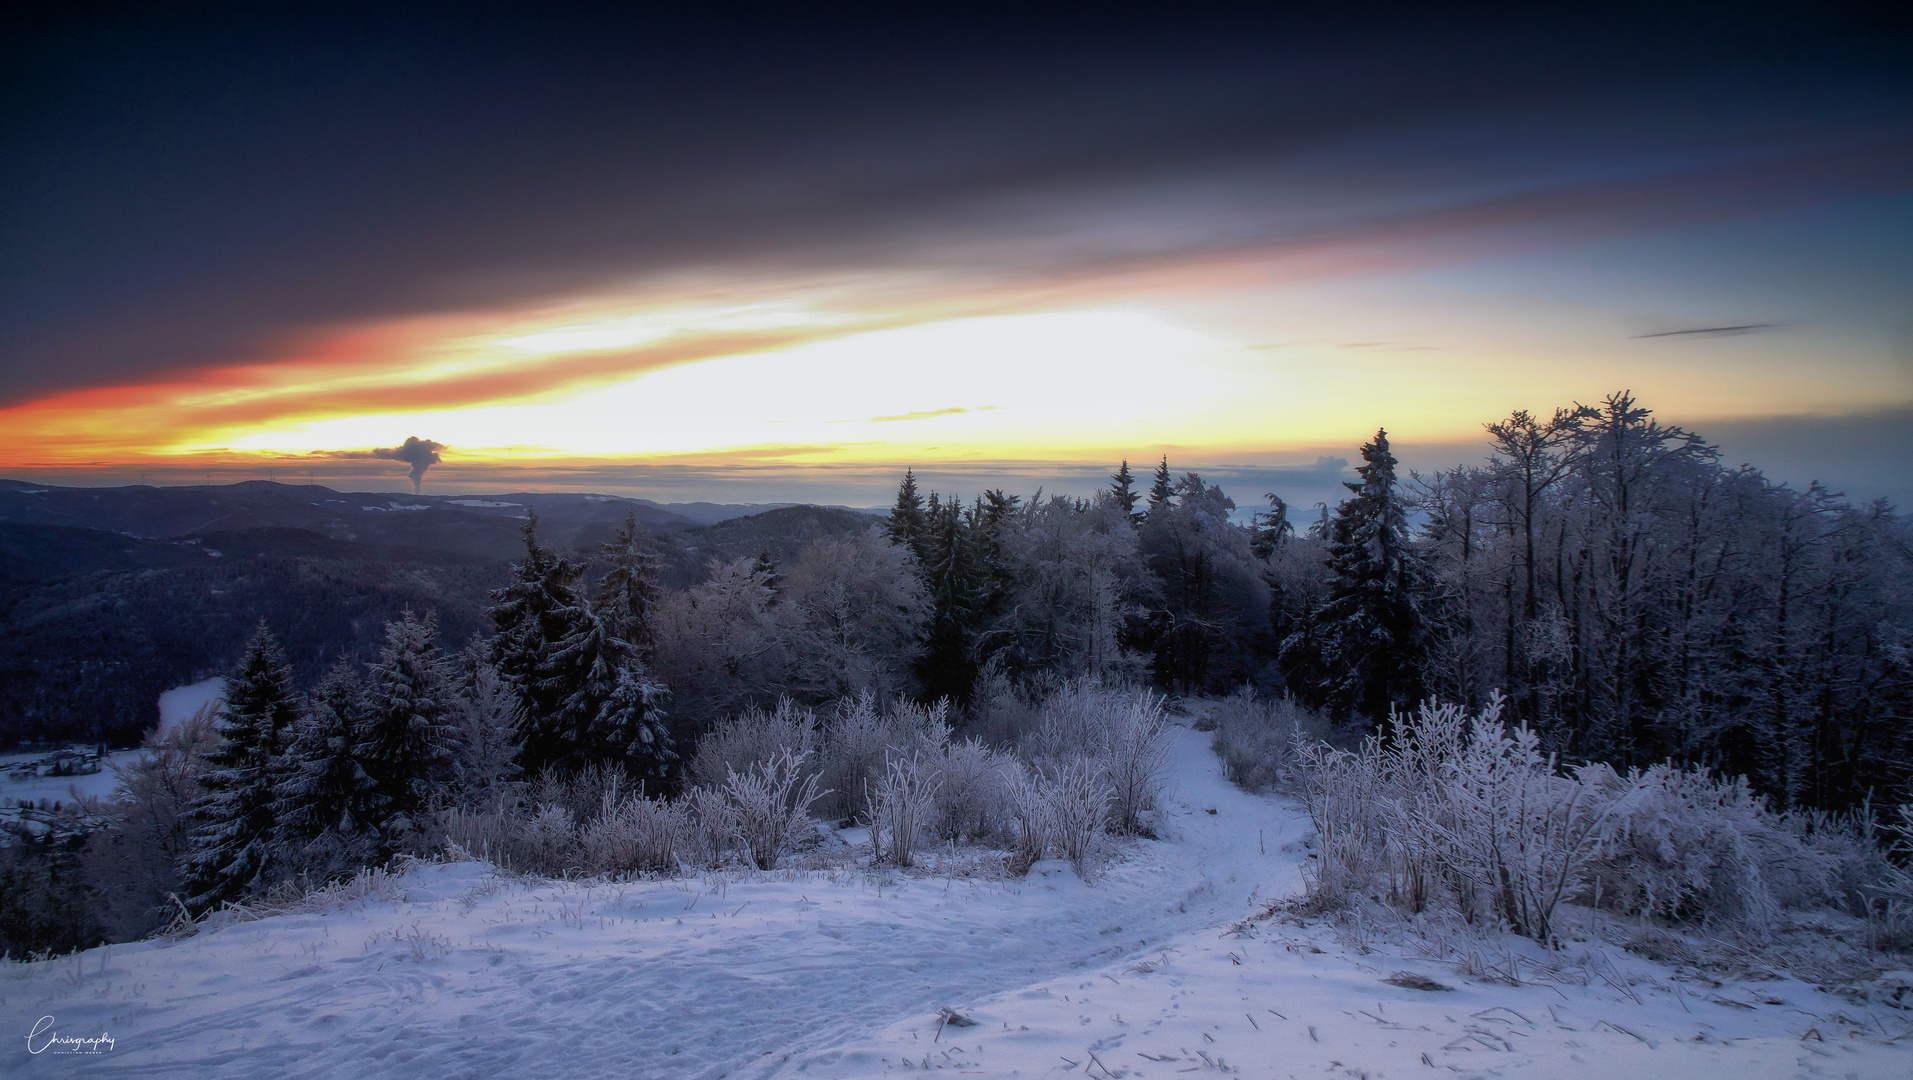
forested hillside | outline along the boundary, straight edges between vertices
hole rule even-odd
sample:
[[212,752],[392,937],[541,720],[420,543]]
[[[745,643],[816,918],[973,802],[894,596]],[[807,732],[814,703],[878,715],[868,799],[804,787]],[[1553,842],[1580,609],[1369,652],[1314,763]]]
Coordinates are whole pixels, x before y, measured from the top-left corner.
[[[785,558],[813,538],[855,533],[874,519],[842,508],[788,507],[702,525],[650,503],[602,496],[522,494],[476,497],[398,497],[258,482],[211,488],[50,489],[0,480],[0,745],[26,741],[80,741],[132,746],[155,721],[155,701],[162,690],[229,670],[261,617],[279,636],[301,685],[309,685],[341,657],[363,664],[375,657],[385,624],[409,609],[436,614],[445,641],[462,644],[489,630],[483,611],[522,544],[525,517],[536,509],[544,535],[568,550],[593,551],[631,515],[668,583],[681,587],[702,578],[711,559],[766,553]],[[693,512],[717,518],[732,509],[700,503]]]

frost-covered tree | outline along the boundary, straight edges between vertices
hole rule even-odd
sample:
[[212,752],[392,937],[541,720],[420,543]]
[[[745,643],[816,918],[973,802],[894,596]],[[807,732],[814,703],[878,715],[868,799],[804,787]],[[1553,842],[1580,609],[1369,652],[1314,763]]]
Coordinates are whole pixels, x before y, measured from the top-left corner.
[[573,688],[549,682],[544,671],[556,643],[576,632],[579,615],[588,605],[577,586],[584,568],[538,542],[536,514],[532,514],[523,529],[526,552],[524,561],[514,564],[511,582],[492,594],[494,603],[488,612],[497,631],[490,646],[491,659],[501,677],[517,689],[523,703],[528,736],[548,717],[556,714]]
[[640,659],[648,659],[656,652],[656,610],[660,597],[659,557],[640,548],[641,534],[634,514],[628,514],[613,542],[602,545],[606,566],[595,596],[596,608],[612,636],[626,643]]
[[783,605],[772,606],[773,593],[753,558],[746,556],[726,562],[711,562],[709,579],[666,598],[657,667],[658,675],[672,690],[673,711],[682,725],[704,724],[753,705],[774,702],[782,691],[789,671],[788,625]]
[[[1136,489],[1135,478],[1125,458],[1116,473],[1111,475],[1111,485],[1108,492],[1120,511],[1132,525],[1141,523],[1142,513],[1135,508],[1142,497]],[[1166,457],[1164,463],[1166,468]]]
[[334,666],[310,695],[303,715],[293,727],[285,765],[274,793],[278,840],[290,865],[325,877],[371,863],[382,853],[378,824],[384,817],[385,800],[359,757],[365,709],[365,689],[348,663]]
[[[578,586],[584,568],[538,543],[535,517],[525,526],[526,558],[514,567],[513,582],[495,593],[491,615],[499,634],[493,639],[492,658],[499,675],[518,690],[523,708],[520,733],[522,766],[529,775],[551,768],[574,770],[596,761],[621,759],[632,744],[646,745],[634,727],[628,739],[617,733],[637,722],[629,710],[640,706],[635,699],[622,698],[615,719],[604,711],[630,667],[633,686],[649,684],[653,703],[663,688],[648,677],[637,650],[598,614]],[[636,617],[633,602],[644,603],[644,583],[634,529],[613,546],[619,589],[609,595],[620,621]],[[643,771],[656,771],[659,761],[634,762]]]
[[662,778],[676,756],[662,706],[668,692],[663,684],[650,676],[642,662],[631,658],[617,668],[615,680],[608,695],[599,703],[591,734],[592,745],[587,751],[588,760],[618,762],[629,772],[640,777]]
[[1410,545],[1407,509],[1397,484],[1394,459],[1383,429],[1362,448],[1361,481],[1346,483],[1353,497],[1342,502],[1332,522],[1328,565],[1335,582],[1330,601],[1314,614],[1314,645],[1331,680],[1321,696],[1336,717],[1381,722],[1397,707],[1411,707],[1423,694],[1424,629],[1419,609],[1425,584],[1422,564]]
[[278,643],[262,619],[248,645],[236,673],[229,679],[218,726],[222,742],[207,760],[211,768],[201,780],[206,792],[195,805],[192,844],[182,867],[190,907],[203,911],[267,883],[276,870],[274,792],[288,736],[300,714],[292,689],[292,672]]
[[1155,675],[1160,684],[1191,692],[1214,683],[1239,683],[1253,674],[1252,655],[1268,624],[1268,590],[1254,558],[1249,531],[1228,520],[1236,504],[1217,486],[1206,484],[1198,474],[1188,473],[1174,484],[1167,499],[1152,507],[1139,535],[1145,562],[1160,582],[1161,600],[1151,617]]
[[787,582],[791,690],[801,700],[821,702],[872,690],[885,697],[911,689],[911,668],[920,652],[923,631],[930,614],[929,598],[917,574],[917,562],[908,550],[875,528],[844,540],[820,540],[805,546],[792,567]]
[[1007,596],[982,638],[983,649],[1007,674],[1049,673],[1122,682],[1140,675],[1143,658],[1123,644],[1132,621],[1140,616],[1157,591],[1143,564],[1135,528],[1131,525],[1128,508],[1117,493],[1105,490],[1093,504],[1061,496],[1033,500],[1015,515],[1000,543]]
[[1152,484],[1147,497],[1147,514],[1153,514],[1170,507],[1174,499],[1174,483],[1164,454],[1155,471]]
[[1254,517],[1251,548],[1257,558],[1266,560],[1272,556],[1280,546],[1294,535],[1294,525],[1289,519],[1289,505],[1279,496],[1272,492],[1265,495],[1270,507],[1266,510],[1257,512]]
[[518,696],[489,663],[469,649],[466,655],[469,674],[455,703],[452,794],[455,802],[468,809],[486,809],[514,796],[522,771],[518,764],[520,727],[524,709]]
[[372,781],[380,802],[380,828],[390,842],[423,826],[422,814],[452,779],[455,741],[451,687],[446,664],[436,644],[436,618],[406,611],[401,618],[386,625],[386,645],[369,669],[364,695],[364,717],[354,755]]
[[913,469],[907,469],[904,477],[899,486],[896,503],[886,524],[886,528],[890,539],[921,559],[925,551],[925,542],[928,523],[923,497],[919,493]]

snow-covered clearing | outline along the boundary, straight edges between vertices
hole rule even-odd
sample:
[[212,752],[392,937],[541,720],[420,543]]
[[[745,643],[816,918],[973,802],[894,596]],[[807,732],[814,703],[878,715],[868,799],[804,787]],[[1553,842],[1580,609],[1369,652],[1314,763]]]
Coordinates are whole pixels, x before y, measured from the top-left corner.
[[[1705,988],[1675,982],[1669,970],[1609,948],[1608,978],[1510,986],[1458,977],[1452,963],[1405,958],[1385,944],[1345,942],[1327,927],[1248,919],[1299,888],[1306,820],[1295,807],[1228,787],[1202,734],[1176,728],[1166,842],[1135,842],[1090,886],[1061,863],[1040,863],[1025,881],[839,868],[621,884],[536,882],[500,877],[478,863],[420,866],[371,894],[164,941],[115,946],[0,971],[0,1016],[16,1030],[0,1061],[6,1076],[850,1077],[924,1068],[991,1076],[1171,1077],[1187,1071],[1251,1076],[1385,1076],[1453,1069],[1463,1074],[1903,1077],[1913,1073],[1913,1039],[1905,1022],[1787,981]],[[111,1036],[111,1048],[89,1056],[32,1054],[24,1038],[43,1015],[64,1036]],[[1380,981],[1397,970],[1420,971],[1455,990],[1406,990]],[[975,1026],[939,1025],[942,1007],[956,1009]]]
[[158,699],[159,731],[161,735],[219,700],[225,692],[226,679],[216,676],[198,682],[177,687],[162,693]]

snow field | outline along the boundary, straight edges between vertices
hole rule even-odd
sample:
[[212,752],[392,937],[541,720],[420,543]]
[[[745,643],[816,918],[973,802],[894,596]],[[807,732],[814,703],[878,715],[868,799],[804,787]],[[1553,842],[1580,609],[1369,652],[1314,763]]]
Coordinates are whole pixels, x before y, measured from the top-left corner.
[[[1674,982],[1668,969],[1611,949],[1609,977],[1514,987],[1457,976],[1453,962],[1404,956],[1400,945],[1256,916],[1300,889],[1307,821],[1297,808],[1227,786],[1205,735],[1175,727],[1163,841],[1123,841],[1118,858],[1087,886],[1062,861],[1039,862],[1025,880],[962,876],[975,856],[928,849],[923,869],[906,874],[854,865],[626,883],[506,878],[479,863],[433,864],[354,884],[267,918],[211,923],[191,938],[102,947],[64,959],[0,967],[0,1075],[186,1077],[862,1077],[906,1070],[1017,1077],[1334,1076],[1476,1075],[1481,1076],[1913,1076],[1910,1026],[1787,981],[1706,988]],[[111,1035],[112,1050],[92,1056],[30,1055],[22,1038],[43,1015],[69,1036]],[[1380,980],[1406,968],[1456,988],[1437,992],[1401,989]],[[1549,959],[1529,943],[1506,939],[1527,972]],[[977,1023],[938,1028],[945,1007]]]

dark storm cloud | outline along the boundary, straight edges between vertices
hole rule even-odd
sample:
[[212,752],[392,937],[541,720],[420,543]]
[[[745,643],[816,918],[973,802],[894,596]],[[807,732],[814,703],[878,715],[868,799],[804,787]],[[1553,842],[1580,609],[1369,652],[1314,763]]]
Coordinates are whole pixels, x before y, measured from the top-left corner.
[[0,402],[226,360],[268,357],[328,328],[365,319],[520,302],[620,280],[701,268],[810,269],[902,265],[981,273],[1038,274],[1268,246],[1430,239],[1566,221],[1597,231],[1623,221],[1728,212],[1902,186],[1913,173],[1904,23],[1762,9],[1602,16],[1269,16],[1258,21],[1084,19],[755,22],[583,11],[534,17],[475,5],[330,19],[264,6],[193,15],[158,6],[126,17],[78,16],[7,34],[0,69]]

